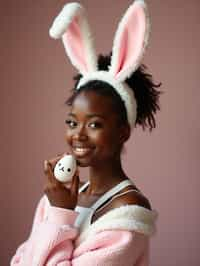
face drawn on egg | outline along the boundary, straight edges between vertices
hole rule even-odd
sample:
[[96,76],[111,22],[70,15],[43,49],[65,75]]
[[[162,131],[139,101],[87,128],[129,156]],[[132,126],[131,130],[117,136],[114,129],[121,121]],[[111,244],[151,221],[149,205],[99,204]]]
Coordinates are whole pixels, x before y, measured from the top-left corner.
[[54,175],[58,181],[59,180],[61,182],[67,182],[71,180],[75,173],[76,169],[76,162],[75,158],[71,155],[66,155],[58,161],[54,169]]

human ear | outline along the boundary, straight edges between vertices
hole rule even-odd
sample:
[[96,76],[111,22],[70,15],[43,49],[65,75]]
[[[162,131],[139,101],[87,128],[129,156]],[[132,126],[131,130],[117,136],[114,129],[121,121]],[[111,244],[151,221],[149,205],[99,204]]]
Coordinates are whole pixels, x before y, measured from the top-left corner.
[[131,129],[129,124],[127,122],[125,125],[124,123],[121,127],[120,125],[119,134],[119,140],[120,144],[122,144],[126,142],[129,138],[131,133]]

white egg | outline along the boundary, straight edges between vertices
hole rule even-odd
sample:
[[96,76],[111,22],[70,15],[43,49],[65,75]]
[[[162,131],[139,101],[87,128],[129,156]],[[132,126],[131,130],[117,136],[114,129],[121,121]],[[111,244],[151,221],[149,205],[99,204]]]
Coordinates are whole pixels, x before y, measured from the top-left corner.
[[70,181],[74,175],[76,170],[76,162],[75,158],[71,155],[66,155],[58,161],[54,169],[54,176],[55,176],[57,180],[64,183]]

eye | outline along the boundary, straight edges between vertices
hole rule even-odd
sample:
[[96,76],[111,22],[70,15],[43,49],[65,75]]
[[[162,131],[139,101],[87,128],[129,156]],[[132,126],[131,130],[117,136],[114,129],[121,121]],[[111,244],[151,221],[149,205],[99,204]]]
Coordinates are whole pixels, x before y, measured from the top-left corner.
[[103,125],[99,122],[91,122],[89,125],[90,128],[95,129],[103,127],[101,126]]
[[71,128],[75,128],[77,126],[77,122],[76,122],[72,120],[67,120],[69,119],[65,120],[65,123]]

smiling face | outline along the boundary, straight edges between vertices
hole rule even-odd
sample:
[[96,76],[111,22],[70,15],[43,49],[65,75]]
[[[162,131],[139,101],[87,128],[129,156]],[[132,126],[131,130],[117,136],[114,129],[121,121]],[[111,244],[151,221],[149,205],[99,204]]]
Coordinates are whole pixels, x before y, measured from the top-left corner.
[[124,125],[120,125],[116,111],[114,111],[111,98],[101,95],[100,95],[93,91],[83,91],[78,94],[74,100],[67,116],[66,123],[67,126],[66,131],[66,140],[70,148],[72,153],[78,161],[80,166],[93,166],[106,160],[112,160],[119,155],[123,144],[129,136],[130,132],[128,127]]

